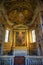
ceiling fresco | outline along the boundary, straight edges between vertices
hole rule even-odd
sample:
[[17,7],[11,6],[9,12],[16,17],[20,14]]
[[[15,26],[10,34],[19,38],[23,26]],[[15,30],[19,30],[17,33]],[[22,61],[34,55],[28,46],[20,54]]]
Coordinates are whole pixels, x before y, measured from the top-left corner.
[[3,5],[8,18],[11,23],[13,23],[13,25],[18,24],[27,24],[27,25],[31,23],[34,15],[34,10],[35,12],[36,7],[38,4],[38,0],[33,1],[35,0],[3,0]]

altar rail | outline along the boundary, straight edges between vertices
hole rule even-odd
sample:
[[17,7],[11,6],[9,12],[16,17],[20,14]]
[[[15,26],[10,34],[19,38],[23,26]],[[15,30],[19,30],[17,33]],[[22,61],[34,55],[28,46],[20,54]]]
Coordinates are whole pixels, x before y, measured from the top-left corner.
[[26,65],[43,65],[43,56],[27,56],[26,59],[27,60]]
[[[25,56],[25,65],[43,65],[43,56]],[[14,56],[0,56],[0,65],[14,65]],[[18,65],[18,64],[17,63],[17,65]],[[23,65],[23,64],[22,63],[22,65]]]

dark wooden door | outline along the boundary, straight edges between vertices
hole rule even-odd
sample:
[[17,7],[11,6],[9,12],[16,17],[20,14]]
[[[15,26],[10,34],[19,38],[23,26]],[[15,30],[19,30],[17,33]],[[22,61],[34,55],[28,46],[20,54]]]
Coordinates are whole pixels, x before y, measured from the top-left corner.
[[15,56],[14,59],[14,65],[25,65],[25,57],[23,56]]

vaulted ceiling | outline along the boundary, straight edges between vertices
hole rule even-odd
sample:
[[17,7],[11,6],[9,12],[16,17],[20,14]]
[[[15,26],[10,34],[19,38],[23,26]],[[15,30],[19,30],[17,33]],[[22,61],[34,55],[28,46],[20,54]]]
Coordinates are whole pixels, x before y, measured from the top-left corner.
[[[38,0],[3,0],[3,5],[6,13],[9,21],[12,23],[14,24],[12,25],[19,24],[27,24],[27,25],[32,22],[33,16],[34,16],[34,12],[36,8],[36,7],[38,4]],[[1,2],[1,1],[0,0],[0,2]]]

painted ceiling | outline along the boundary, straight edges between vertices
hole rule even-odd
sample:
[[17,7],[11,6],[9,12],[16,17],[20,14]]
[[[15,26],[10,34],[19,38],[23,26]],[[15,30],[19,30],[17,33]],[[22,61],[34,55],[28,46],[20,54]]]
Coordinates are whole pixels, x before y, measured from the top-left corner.
[[[34,16],[34,12],[38,3],[38,0],[3,0],[3,5],[8,18],[8,19],[13,25],[18,24],[27,24],[27,25],[32,22],[33,16]],[[1,0],[0,1],[1,3]]]

